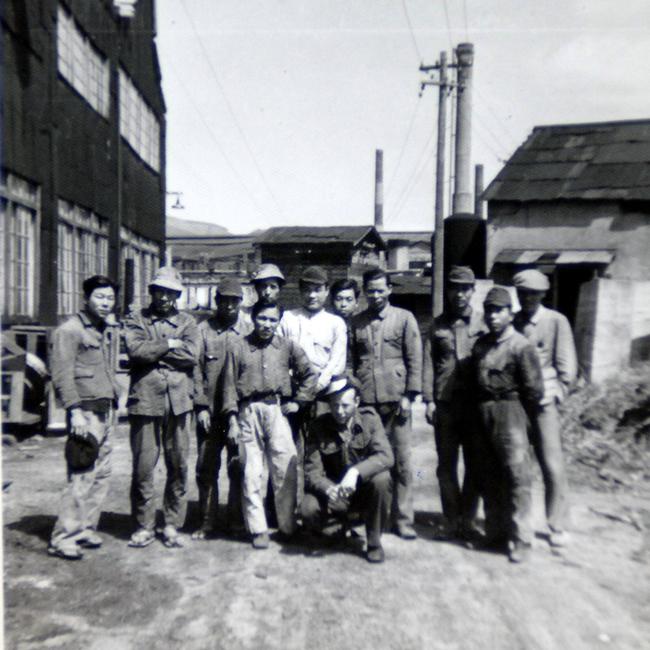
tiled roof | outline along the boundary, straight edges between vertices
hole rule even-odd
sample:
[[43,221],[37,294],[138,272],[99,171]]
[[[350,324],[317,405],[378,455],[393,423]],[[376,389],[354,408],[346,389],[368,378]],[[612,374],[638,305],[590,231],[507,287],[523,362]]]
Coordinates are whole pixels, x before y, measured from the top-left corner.
[[333,226],[323,227],[313,226],[290,226],[286,227],[272,227],[261,234],[257,239],[257,244],[283,244],[290,243],[299,244],[317,243],[321,244],[334,243],[348,243],[355,246],[371,232],[383,245],[381,238],[373,226]]
[[563,199],[579,199],[650,200],[650,120],[567,125],[537,126],[524,144],[516,151],[484,193],[485,200],[502,201],[543,201]]

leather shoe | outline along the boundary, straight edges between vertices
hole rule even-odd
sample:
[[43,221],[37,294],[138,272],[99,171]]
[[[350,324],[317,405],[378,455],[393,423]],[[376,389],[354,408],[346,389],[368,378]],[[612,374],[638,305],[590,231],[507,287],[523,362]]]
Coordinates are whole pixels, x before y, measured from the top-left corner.
[[417,534],[415,530],[411,524],[398,524],[395,530],[397,535],[401,538],[405,540],[414,540],[417,538]]
[[76,543],[83,548],[94,549],[101,547],[103,541],[99,534],[92,530],[89,530],[85,532],[84,531],[83,535],[76,540]]
[[526,562],[529,558],[530,553],[533,545],[519,541],[516,541],[509,544],[508,556],[511,563],[516,563],[518,564]]
[[383,563],[385,559],[385,554],[382,546],[378,546],[374,547],[369,547],[367,551],[366,556],[368,562],[373,563]]

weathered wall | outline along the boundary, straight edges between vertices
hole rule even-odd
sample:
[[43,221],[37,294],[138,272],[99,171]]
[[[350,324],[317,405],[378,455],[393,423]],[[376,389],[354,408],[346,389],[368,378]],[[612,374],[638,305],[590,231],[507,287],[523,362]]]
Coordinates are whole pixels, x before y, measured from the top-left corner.
[[489,207],[487,246],[488,271],[492,268],[495,258],[500,251],[507,249],[611,249],[616,251],[615,258],[606,271],[610,277],[623,280],[644,280],[650,278],[650,209],[644,213],[637,208],[633,211],[624,211],[619,202],[577,201],[572,202],[537,203],[523,204],[490,202]]

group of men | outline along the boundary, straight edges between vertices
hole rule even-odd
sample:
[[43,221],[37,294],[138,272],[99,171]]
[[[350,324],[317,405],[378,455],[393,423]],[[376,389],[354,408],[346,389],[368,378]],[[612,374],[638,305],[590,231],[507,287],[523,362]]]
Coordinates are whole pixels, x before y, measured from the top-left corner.
[[[185,523],[190,436],[196,435],[200,524],[191,536],[198,541],[213,536],[218,528],[219,476],[224,450],[229,481],[225,529],[234,535],[248,534],[255,549],[269,547],[269,518],[276,518],[279,540],[291,540],[301,522],[304,533],[319,539],[328,522],[339,522],[344,530],[355,521],[365,522],[368,562],[384,562],[381,533],[389,527],[403,539],[414,540],[411,410],[414,400],[422,393],[428,421],[435,426],[439,481],[446,535],[474,542],[478,537],[476,518],[481,497],[485,506],[485,534],[479,537],[483,545],[507,548],[511,561],[523,561],[531,545],[529,440],[535,449],[544,475],[551,544],[565,543],[566,480],[562,460],[557,406],[575,378],[576,364],[570,327],[562,315],[540,305],[549,281],[538,271],[525,271],[514,277],[522,309],[514,318],[509,290],[496,286],[486,296],[483,315],[470,306],[475,283],[471,268],[453,267],[447,279],[445,312],[434,321],[423,343],[414,314],[390,304],[391,281],[384,269],[371,269],[362,276],[366,308],[357,314],[361,291],[355,280],[341,279],[331,284],[324,268],[306,267],[298,280],[302,306],[285,312],[280,301],[285,278],[275,264],[263,264],[252,278],[258,302],[244,308],[242,284],[236,278],[223,278],[215,294],[215,314],[199,324],[175,305],[183,289],[180,274],[172,267],[161,267],[150,284],[151,305],[126,315],[121,331],[113,314],[117,286],[107,277],[94,276],[84,282],[85,308],[53,332],[51,361],[53,386],[67,413],[69,434],[66,446],[68,478],[49,548],[50,554],[67,559],[81,559],[84,549],[102,545],[97,529],[102,500],[107,492],[117,404],[116,359],[122,334],[130,365],[128,408],[132,457],[131,507],[135,528],[128,545],[146,547],[158,536],[168,548],[183,545],[178,531]],[[162,449],[166,470],[162,527],[157,529],[153,474]],[[458,478],[458,456],[462,447],[465,468],[462,490]]]

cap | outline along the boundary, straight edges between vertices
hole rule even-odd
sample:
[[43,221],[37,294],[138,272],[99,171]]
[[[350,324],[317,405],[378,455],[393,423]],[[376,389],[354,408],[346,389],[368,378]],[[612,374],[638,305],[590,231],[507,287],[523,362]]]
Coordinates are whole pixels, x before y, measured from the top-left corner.
[[495,286],[489,290],[484,300],[484,306],[512,307],[512,300],[509,292],[507,288],[499,286]]
[[322,394],[327,397],[344,391],[353,388],[360,394],[361,390],[361,384],[357,378],[346,374],[333,375],[330,382],[324,390]]
[[472,269],[467,266],[455,265],[451,267],[447,277],[447,282],[457,284],[468,284],[475,285],[475,275]]
[[536,291],[547,291],[550,287],[549,281],[546,275],[535,269],[528,269],[519,272],[514,276],[513,281],[515,287],[518,288]]
[[158,269],[154,277],[149,284],[149,287],[159,287],[181,292],[183,291],[182,278],[178,270],[171,266],[163,266]]
[[98,456],[99,450],[99,443],[92,434],[88,434],[86,437],[68,436],[65,447],[65,458],[70,469],[75,470],[85,470],[90,468],[95,462]]
[[256,272],[253,273],[252,278],[253,282],[274,278],[277,279],[283,283],[285,282],[285,278],[277,265],[270,263],[266,263],[260,265]]
[[235,277],[225,277],[220,282],[217,288],[217,292],[219,296],[228,296],[241,298],[243,297],[241,281]]
[[322,267],[318,266],[310,266],[304,269],[300,277],[300,281],[309,283],[318,284],[328,284],[329,282],[328,276],[326,272]]

